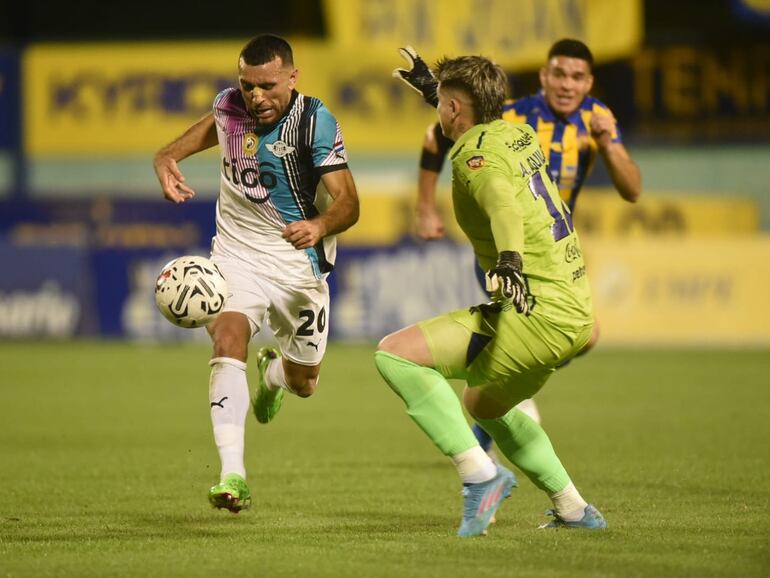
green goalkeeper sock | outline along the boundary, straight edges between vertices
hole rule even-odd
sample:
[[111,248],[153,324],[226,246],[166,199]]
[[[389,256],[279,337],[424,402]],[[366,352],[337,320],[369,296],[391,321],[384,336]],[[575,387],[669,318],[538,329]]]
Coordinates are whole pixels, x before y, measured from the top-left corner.
[[406,403],[407,413],[446,456],[453,456],[478,445],[465,417],[459,399],[450,385],[442,375],[434,369],[418,365],[402,358],[382,351],[376,351],[375,356],[375,363],[381,375],[389,385]]
[[494,439],[502,453],[514,464],[539,488],[550,494],[564,490],[570,482],[570,478],[557,456],[547,435],[541,426],[520,410],[513,408],[504,416],[494,419],[478,419],[477,421]]

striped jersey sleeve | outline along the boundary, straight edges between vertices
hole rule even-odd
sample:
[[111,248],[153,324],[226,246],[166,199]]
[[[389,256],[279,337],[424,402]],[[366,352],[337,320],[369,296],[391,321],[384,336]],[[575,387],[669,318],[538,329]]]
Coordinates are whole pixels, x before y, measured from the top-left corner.
[[322,103],[315,112],[312,153],[314,167],[320,169],[322,173],[340,169],[347,168],[348,157],[340,125],[328,109]]

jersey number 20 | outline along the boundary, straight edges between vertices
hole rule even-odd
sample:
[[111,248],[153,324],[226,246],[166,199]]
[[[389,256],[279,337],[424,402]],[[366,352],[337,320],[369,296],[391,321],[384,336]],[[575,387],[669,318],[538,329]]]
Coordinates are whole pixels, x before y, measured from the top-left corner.
[[298,315],[304,321],[297,330],[296,335],[306,337],[312,336],[314,333],[314,325],[319,333],[323,333],[326,326],[326,312],[324,306],[319,312],[317,318],[313,310],[307,309],[300,311]]

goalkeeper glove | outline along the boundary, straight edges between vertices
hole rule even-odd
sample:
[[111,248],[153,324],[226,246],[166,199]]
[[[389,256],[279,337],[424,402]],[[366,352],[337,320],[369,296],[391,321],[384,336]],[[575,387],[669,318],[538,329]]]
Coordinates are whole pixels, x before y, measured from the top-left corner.
[[400,55],[406,60],[409,65],[409,69],[399,68],[395,69],[392,74],[394,77],[399,78],[411,88],[422,94],[425,102],[436,108],[438,103],[437,91],[438,81],[435,77],[426,63],[416,52],[411,46],[399,48]]
[[529,300],[529,294],[526,279],[522,272],[522,256],[516,251],[502,251],[499,255],[498,261],[495,267],[486,273],[486,291],[493,295],[494,300],[505,300],[510,299],[517,312],[526,315],[530,314],[532,307]]

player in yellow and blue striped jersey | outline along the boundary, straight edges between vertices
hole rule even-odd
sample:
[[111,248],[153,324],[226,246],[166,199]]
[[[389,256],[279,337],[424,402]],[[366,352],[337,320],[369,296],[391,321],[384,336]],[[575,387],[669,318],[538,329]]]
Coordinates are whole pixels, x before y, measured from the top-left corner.
[[[589,95],[593,82],[593,56],[589,48],[580,40],[564,39],[555,43],[549,51],[547,64],[540,71],[541,90],[534,94],[505,102],[502,119],[512,122],[524,122],[533,127],[547,159],[551,175],[558,185],[562,199],[573,213],[580,189],[592,169],[598,154],[602,156],[614,186],[622,198],[630,202],[636,202],[641,194],[641,178],[639,170],[623,144],[621,134],[611,110],[598,99]],[[417,234],[424,239],[435,239],[443,236],[443,223],[436,207],[435,198],[436,184],[447,152],[453,143],[441,134],[439,124],[435,123],[429,127],[424,139],[420,167],[417,222]]]

